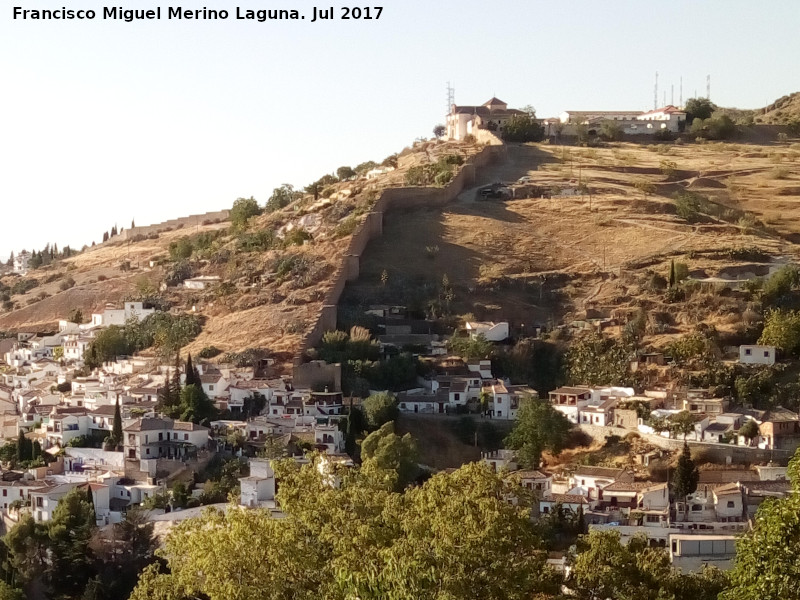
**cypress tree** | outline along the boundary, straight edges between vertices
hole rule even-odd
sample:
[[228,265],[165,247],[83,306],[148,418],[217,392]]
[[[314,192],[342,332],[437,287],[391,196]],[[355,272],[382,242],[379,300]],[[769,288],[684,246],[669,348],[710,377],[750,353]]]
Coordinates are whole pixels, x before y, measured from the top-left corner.
[[87,484],[86,491],[86,499],[87,501],[94,511],[95,506],[94,505],[93,492],[92,494],[91,484]]
[[21,462],[27,460],[26,455],[26,441],[24,431],[20,430],[18,435],[17,446],[17,460]]
[[188,354],[186,364],[186,368],[185,385],[195,385],[199,383],[198,379],[199,379],[196,369],[193,367],[191,354]]
[[676,275],[674,259],[672,259],[670,264],[669,281],[669,287],[670,289],[674,287],[676,283]]
[[123,439],[121,411],[119,400],[118,398],[116,402],[111,436],[113,444],[117,449],[121,444]]
[[689,511],[686,501],[687,496],[696,491],[699,479],[699,472],[691,457],[690,451],[687,443],[685,441],[683,450],[679,458],[672,482],[675,496],[684,500],[685,513]]

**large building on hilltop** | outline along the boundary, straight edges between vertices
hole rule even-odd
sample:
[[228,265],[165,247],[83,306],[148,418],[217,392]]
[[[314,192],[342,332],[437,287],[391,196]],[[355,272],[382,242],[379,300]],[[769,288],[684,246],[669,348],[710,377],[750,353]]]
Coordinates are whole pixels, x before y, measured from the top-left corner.
[[456,140],[463,140],[466,135],[474,135],[476,129],[486,129],[490,131],[502,131],[504,125],[512,116],[525,114],[522,110],[510,109],[506,103],[494,97],[482,105],[478,106],[460,106],[453,104],[450,113],[447,118],[447,137]]

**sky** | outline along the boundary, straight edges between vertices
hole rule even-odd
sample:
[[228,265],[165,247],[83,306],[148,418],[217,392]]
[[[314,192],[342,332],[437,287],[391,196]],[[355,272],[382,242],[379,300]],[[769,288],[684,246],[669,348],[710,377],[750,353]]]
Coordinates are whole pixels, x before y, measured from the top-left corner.
[[[514,107],[533,105],[541,118],[569,110],[652,109],[655,72],[659,72],[659,103],[679,100],[679,81],[683,78],[683,99],[706,93],[706,75],[711,74],[711,100],[720,105],[756,109],[799,89],[800,9],[796,0],[774,0],[760,5],[749,0],[674,0],[657,4],[631,0],[380,0],[383,10],[379,20],[342,20],[342,7],[361,5],[334,4],[334,20],[311,22],[314,3],[219,0],[176,3],[142,0],[117,5],[87,0],[0,0],[0,256],[53,243],[79,248],[99,239],[114,225],[146,224],[229,207],[236,198],[253,196],[262,204],[282,182],[301,187],[340,166],[381,159],[432,133],[447,111],[447,82],[454,87],[456,104],[482,104],[494,95]],[[95,9],[95,20],[13,20],[13,6],[25,9]],[[103,6],[144,9],[162,8],[162,20],[128,22],[102,19]],[[236,7],[243,9],[296,9],[307,17],[303,21],[236,20]],[[228,20],[167,20],[169,8],[229,10]]]

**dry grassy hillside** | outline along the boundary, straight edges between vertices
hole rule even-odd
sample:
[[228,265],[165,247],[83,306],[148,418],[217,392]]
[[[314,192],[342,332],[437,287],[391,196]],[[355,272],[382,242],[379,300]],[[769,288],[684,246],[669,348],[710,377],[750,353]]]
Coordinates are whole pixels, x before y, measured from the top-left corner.
[[[0,291],[12,295],[0,313],[0,331],[53,331],[59,319],[65,318],[77,308],[87,319],[92,312],[101,311],[106,303],[117,303],[126,298],[159,297],[177,312],[192,312],[204,317],[203,332],[185,350],[195,352],[212,345],[226,352],[262,347],[277,355],[292,356],[303,334],[315,323],[332,274],[338,269],[352,233],[386,187],[401,185],[410,166],[434,162],[444,155],[457,154],[466,157],[480,150],[474,145],[451,142],[427,142],[406,149],[396,157],[397,169],[369,180],[362,177],[321,187],[317,201],[311,194],[300,194],[285,208],[252,218],[244,230],[234,230],[228,222],[185,227],[127,241],[110,241],[85,250],[79,255],[33,270],[24,278],[8,274],[0,278]],[[188,240],[196,247],[185,261],[193,275],[219,275],[223,284],[208,290],[190,290],[174,284],[161,288],[180,262],[170,252],[170,246]],[[31,282],[32,290],[10,292],[22,282]]]
[[[505,201],[482,200],[471,189],[444,210],[424,210],[395,215],[387,219],[383,237],[371,244],[362,263],[360,280],[348,289],[342,312],[346,318],[372,302],[406,303],[419,312],[439,311],[485,319],[510,320],[517,328],[544,326],[595,316],[623,316],[644,307],[657,322],[651,324],[652,342],[658,344],[704,319],[730,331],[741,325],[747,305],[746,294],[722,292],[714,284],[698,285],[687,301],[668,303],[650,285],[654,274],[667,275],[671,259],[686,263],[693,278],[760,276],[797,256],[800,212],[800,145],[690,144],[637,145],[619,142],[602,148],[555,147],[546,145],[509,147],[509,160],[484,172],[484,182],[513,181],[526,174],[541,188],[577,188],[582,181],[585,194],[559,198],[528,198]],[[714,209],[714,215],[700,215],[693,224],[678,216],[672,195],[683,190],[701,194]],[[741,253],[742,248],[759,249],[764,255]],[[442,283],[444,276],[452,289],[449,298]]]

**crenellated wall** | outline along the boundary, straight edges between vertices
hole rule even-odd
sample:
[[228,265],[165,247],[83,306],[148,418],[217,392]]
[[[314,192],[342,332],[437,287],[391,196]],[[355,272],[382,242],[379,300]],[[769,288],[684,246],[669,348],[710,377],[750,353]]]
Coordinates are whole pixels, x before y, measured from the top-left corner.
[[475,183],[478,169],[506,155],[506,147],[493,135],[493,140],[483,140],[487,145],[478,153],[468,158],[466,162],[448,185],[440,188],[432,187],[398,187],[385,189],[369,213],[353,234],[340,266],[331,279],[332,284],[323,301],[323,307],[314,325],[302,339],[295,358],[295,366],[303,363],[306,352],[319,344],[325,332],[336,329],[336,308],[347,282],[359,279],[360,259],[371,240],[382,235],[384,216],[393,212],[433,206],[443,206],[452,201],[464,190]]
[[153,233],[160,233],[169,229],[174,230],[180,227],[194,227],[208,222],[229,220],[229,209],[223,209],[223,210],[169,220],[164,222],[147,226],[137,226],[125,230],[113,237],[108,241],[123,241],[134,238],[138,235],[142,235],[146,236]]

